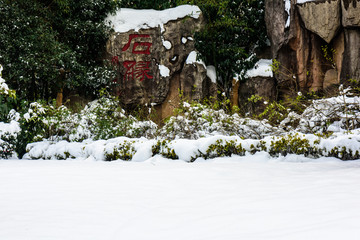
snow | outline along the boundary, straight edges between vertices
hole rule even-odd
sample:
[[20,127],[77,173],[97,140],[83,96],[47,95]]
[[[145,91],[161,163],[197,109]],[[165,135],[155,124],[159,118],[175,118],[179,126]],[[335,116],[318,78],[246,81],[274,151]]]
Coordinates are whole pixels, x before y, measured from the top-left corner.
[[285,28],[288,28],[290,25],[290,14],[291,4],[290,0],[284,0],[285,4],[285,11],[287,12],[288,16],[287,20],[285,24]]
[[204,65],[205,69],[206,67],[203,61],[199,60],[197,60],[197,52],[195,51],[191,51],[193,52],[190,52],[186,60],[186,64],[193,64],[198,63]]
[[138,240],[180,240],[187,239],[236,240],[240,239],[255,240],[301,240],[305,239],[336,240],[340,239],[357,240],[360,236],[360,189],[358,185],[360,178],[360,161],[343,162],[332,159],[324,159],[314,160],[297,156],[284,157],[270,160],[267,155],[261,153],[253,156],[222,158],[206,161],[197,161],[191,164],[180,161],[166,160],[158,156],[141,163],[117,161],[113,162],[75,161],[48,161],[0,160],[0,239],[13,240],[46,240],[50,239],[103,240],[117,239]]
[[271,67],[272,63],[272,59],[260,59],[255,65],[253,69],[248,70],[244,76],[248,78],[260,76],[263,77],[273,77],[273,75]]
[[0,67],[0,94],[8,95],[9,91],[8,85],[5,83],[5,79],[2,78],[2,74],[3,68],[1,64]]
[[10,135],[14,135],[21,131],[20,126],[20,125],[17,121],[13,120],[11,120],[10,123],[8,123],[0,122],[0,138],[3,132],[4,133],[9,133]]
[[207,75],[211,80],[214,83],[216,83],[216,68],[214,66],[210,65],[206,67],[207,71]]
[[160,65],[158,66],[160,71],[160,75],[163,77],[169,77],[170,75],[170,71],[168,67],[167,69],[167,67],[163,65]]
[[300,4],[308,2],[312,2],[316,0],[297,0],[297,3]]
[[116,32],[127,32],[133,29],[138,32],[141,29],[145,29],[154,28],[159,26],[164,31],[163,25],[172,20],[180,19],[188,16],[194,18],[199,18],[201,11],[197,6],[189,5],[182,5],[177,7],[169,9],[159,11],[150,9],[146,10],[137,10],[133,9],[123,8],[119,10],[113,15],[108,16],[105,20],[108,23],[113,27]]
[[163,41],[163,45],[167,50],[171,49],[172,45],[171,42],[166,40],[167,41]]

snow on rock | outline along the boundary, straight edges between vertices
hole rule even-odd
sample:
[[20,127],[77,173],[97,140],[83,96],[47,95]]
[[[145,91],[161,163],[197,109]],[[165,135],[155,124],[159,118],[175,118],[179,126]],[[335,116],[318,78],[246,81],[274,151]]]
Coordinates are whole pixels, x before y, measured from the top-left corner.
[[158,66],[160,71],[160,75],[163,77],[169,77],[170,75],[170,71],[168,67],[167,69],[167,67],[163,65],[160,65]]
[[210,65],[206,67],[207,73],[207,75],[213,83],[216,83],[216,68],[214,66]]
[[172,46],[171,42],[169,41],[163,41],[163,46],[168,50],[170,50]]
[[141,29],[145,29],[154,28],[160,26],[163,32],[163,25],[172,20],[180,19],[188,16],[196,19],[199,18],[201,11],[198,6],[188,5],[182,5],[177,7],[169,9],[159,11],[150,9],[148,10],[139,10],[124,8],[122,8],[113,15],[108,16],[105,20],[108,23],[113,27],[116,32],[126,32],[133,29],[137,31]]
[[255,65],[253,69],[248,70],[245,75],[245,77],[249,78],[254,77],[273,77],[273,73],[271,68],[272,62],[272,60],[270,59],[260,59]]
[[288,28],[290,25],[290,14],[291,4],[290,0],[284,0],[285,4],[285,11],[287,12],[288,16],[288,17],[286,21],[285,28]]
[[312,2],[316,0],[297,0],[297,3],[300,4],[308,2]]
[[205,69],[206,67],[203,61],[201,60],[197,60],[197,52],[195,51],[191,51],[193,52],[190,52],[186,60],[186,64],[191,64],[198,63],[204,65]]

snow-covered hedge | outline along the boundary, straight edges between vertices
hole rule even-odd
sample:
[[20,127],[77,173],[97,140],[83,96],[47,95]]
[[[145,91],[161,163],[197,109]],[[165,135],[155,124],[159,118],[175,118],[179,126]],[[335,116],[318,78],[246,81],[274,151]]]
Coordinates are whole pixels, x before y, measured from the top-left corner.
[[159,136],[169,139],[181,138],[194,139],[216,135],[237,136],[244,138],[249,138],[260,139],[268,135],[284,133],[281,129],[272,126],[265,120],[260,121],[248,118],[242,118],[236,113],[231,115],[227,114],[222,109],[218,110],[211,109],[210,107],[197,103],[190,104],[185,101],[179,109],[180,113],[176,116],[171,117],[159,131]]
[[209,159],[217,157],[236,155],[250,155],[259,152],[266,152],[273,156],[292,154],[302,155],[315,158],[322,157],[334,157],[345,160],[352,160],[360,158],[360,128],[349,133],[335,133],[329,136],[317,134],[312,134],[292,133],[277,137],[271,136],[266,137],[261,140],[253,139],[243,139],[237,136],[215,136],[197,139],[157,140],[150,140],[143,138],[130,138],[122,137],[105,140],[86,140],[82,142],[71,142],[65,141],[53,142],[46,140],[41,142],[28,144],[27,149],[28,153],[24,157],[30,159],[65,159],[72,158],[83,159],[106,160],[108,161],[121,159],[121,160],[144,161],[158,154],[170,159],[178,159],[191,162],[197,159]]

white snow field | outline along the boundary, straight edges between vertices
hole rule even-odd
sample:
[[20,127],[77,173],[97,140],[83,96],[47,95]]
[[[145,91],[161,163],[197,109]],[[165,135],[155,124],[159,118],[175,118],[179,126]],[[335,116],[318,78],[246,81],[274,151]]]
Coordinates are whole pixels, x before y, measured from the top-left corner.
[[173,161],[157,156],[143,162],[71,160],[62,161],[50,160],[0,160],[0,240],[6,240],[145,240],[296,240],[312,239],[321,240],[360,240],[360,161],[341,161],[334,158],[323,158],[315,160],[298,156],[289,156],[272,159],[265,153],[259,153],[252,156],[213,159],[208,161],[200,160],[190,163],[181,160]]

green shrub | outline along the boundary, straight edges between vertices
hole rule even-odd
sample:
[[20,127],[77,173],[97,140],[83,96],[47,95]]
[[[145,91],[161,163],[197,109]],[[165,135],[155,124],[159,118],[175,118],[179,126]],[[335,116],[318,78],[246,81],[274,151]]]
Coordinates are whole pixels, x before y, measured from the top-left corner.
[[233,140],[227,141],[224,142],[222,139],[218,139],[215,144],[211,144],[208,148],[204,157],[205,159],[209,158],[222,157],[226,157],[224,156],[230,157],[234,154],[235,155],[244,156],[246,151],[245,150],[242,146],[241,143],[237,143],[237,142]]
[[134,157],[132,156],[136,153],[133,144],[136,142],[132,141],[127,141],[125,140],[124,142],[115,146],[111,152],[105,152],[105,161],[111,161],[120,159],[125,161],[129,161]]
[[12,157],[15,151],[16,141],[16,136],[12,135],[14,134],[4,133],[6,134],[1,134],[0,139],[0,158],[9,159],[7,158]]
[[271,156],[277,156],[281,155],[285,156],[288,154],[292,154],[308,156],[321,156],[321,153],[318,148],[313,145],[315,144],[310,144],[310,141],[303,136],[297,133],[293,134],[290,134],[285,136],[277,137],[273,137],[270,143],[270,147],[269,147],[268,151]]
[[169,146],[170,141],[168,140],[158,140],[155,145],[152,146],[152,156],[159,154],[166,158],[172,159],[175,160],[180,158],[176,155],[176,154],[174,149]]

